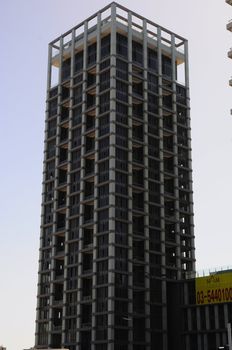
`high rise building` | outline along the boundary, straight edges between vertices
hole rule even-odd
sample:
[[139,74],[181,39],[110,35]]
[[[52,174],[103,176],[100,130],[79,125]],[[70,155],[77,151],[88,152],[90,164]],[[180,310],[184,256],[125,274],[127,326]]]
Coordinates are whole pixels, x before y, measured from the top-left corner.
[[188,43],[184,38],[113,2],[109,5],[49,44],[47,99],[40,253],[36,333],[36,349],[65,347],[71,350],[130,350],[173,349],[167,335],[170,326],[167,303],[167,281],[189,278],[195,270],[191,156],[188,62]]

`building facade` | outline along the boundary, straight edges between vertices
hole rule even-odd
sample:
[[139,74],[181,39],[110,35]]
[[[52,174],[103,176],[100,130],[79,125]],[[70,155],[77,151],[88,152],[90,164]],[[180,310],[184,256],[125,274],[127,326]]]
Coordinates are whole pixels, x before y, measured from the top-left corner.
[[[168,281],[184,279],[195,271],[191,156],[188,62],[188,44],[184,38],[117,4],[112,3],[49,44],[47,99],[40,251],[36,336],[36,349],[65,347],[71,350],[128,350],[173,349],[168,339],[167,286]],[[185,80],[181,83],[177,82],[180,77]]]

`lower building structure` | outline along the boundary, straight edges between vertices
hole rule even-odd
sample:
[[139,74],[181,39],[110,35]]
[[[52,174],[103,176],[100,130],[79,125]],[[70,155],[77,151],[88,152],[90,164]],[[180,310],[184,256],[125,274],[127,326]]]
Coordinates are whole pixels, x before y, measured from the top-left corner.
[[[168,328],[168,338],[169,350],[179,349],[184,350],[213,350],[225,347],[228,343],[228,325],[232,320],[232,275],[231,270],[213,273],[207,276],[179,281],[172,281],[168,282],[167,291]],[[205,282],[205,286],[201,287],[201,282]]]

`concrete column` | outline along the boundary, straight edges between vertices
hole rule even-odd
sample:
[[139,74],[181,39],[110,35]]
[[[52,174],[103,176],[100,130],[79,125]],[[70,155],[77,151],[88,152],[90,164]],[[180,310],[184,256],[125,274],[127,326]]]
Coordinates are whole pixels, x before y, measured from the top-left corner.
[[149,241],[149,188],[149,184],[148,180],[149,176],[148,167],[149,167],[148,160],[148,95],[147,66],[147,52],[148,48],[147,35],[147,22],[144,18],[143,23],[143,74],[144,80],[143,87],[144,95],[143,93],[144,103],[143,102],[144,110],[143,118],[144,134],[144,214],[145,212],[144,221],[144,235],[145,239],[144,244],[145,255],[144,253],[145,263],[145,286],[146,290],[145,295],[145,310],[146,318],[145,322],[146,332],[146,339],[147,344],[146,349],[150,350],[150,343],[151,339],[150,332],[150,279],[149,248],[150,250]]
[[166,302],[167,298],[166,285],[166,260],[165,255],[166,251],[165,240],[165,227],[164,196],[164,172],[163,149],[163,110],[162,87],[162,62],[161,39],[161,28],[157,26],[157,40],[158,62],[158,82],[159,86],[158,90],[159,98],[159,128],[160,128],[159,132],[160,142],[159,141],[160,152],[159,156],[160,160],[160,181],[161,183],[160,188],[161,220],[161,251],[162,255],[161,262],[162,289],[162,300],[163,306],[162,310],[163,316],[162,324],[163,332],[163,350],[167,350],[167,307]]
[[[39,273],[38,277],[37,296],[36,321],[35,330],[35,346],[39,345],[38,344],[38,333],[39,329],[38,325],[39,313],[40,302],[40,298],[38,298],[41,292],[41,275],[40,271],[42,270],[42,252],[41,250],[43,242],[43,229],[45,209],[44,205],[45,199],[45,192],[46,170],[47,168],[46,163],[46,159],[47,143],[45,142],[44,144],[44,152],[43,169],[43,173],[42,196],[41,215],[40,238],[40,246],[38,268]],[[52,48],[51,44],[48,47],[48,56],[47,79],[47,94],[46,104],[45,127],[45,140],[46,141],[48,137],[48,126],[49,108],[49,104],[48,100],[50,95],[51,73]]]
[[201,329],[201,320],[200,309],[197,305],[196,309],[196,313],[197,327],[198,337],[197,335],[198,350],[203,350],[201,344],[202,344],[200,331]]
[[176,90],[176,57],[175,40],[175,36],[173,33],[171,36],[171,48],[172,70],[172,107],[173,129],[173,141],[174,163],[174,176],[175,174],[174,183],[175,207],[175,219],[176,223],[175,228],[175,241],[177,245],[176,252],[176,266],[178,270],[177,273],[177,278],[181,280],[182,275],[181,264],[181,259],[180,236],[180,226],[179,221],[180,223],[179,206],[179,193],[178,170],[178,149],[177,126],[177,121]]
[[85,153],[85,135],[86,127],[85,120],[86,100],[87,75],[87,57],[88,35],[88,23],[86,20],[84,24],[83,53],[83,82],[82,89],[83,87],[82,94],[82,121],[81,125],[82,129],[81,132],[82,136],[81,141],[81,159],[80,182],[80,211],[79,228],[80,226],[79,233],[79,243],[78,266],[78,282],[77,303],[78,301],[77,308],[77,342],[80,342],[80,333],[81,319],[80,321],[81,306],[80,302],[82,297],[82,281],[81,277],[83,269],[83,253],[81,252],[83,248],[83,234],[84,228],[83,230],[84,218],[84,206],[83,202],[84,198],[84,180],[83,180],[85,173],[85,161],[84,157]]
[[111,181],[109,185],[109,206],[110,204],[109,213],[109,248],[108,252],[109,256],[109,263],[108,270],[109,268],[108,281],[109,285],[108,290],[108,339],[109,343],[108,346],[108,350],[114,350],[114,306],[115,274],[113,271],[115,267],[115,246],[114,248],[115,240],[115,128],[116,112],[115,114],[116,106],[116,39],[116,3],[111,3],[111,39],[110,66],[111,64],[110,73],[110,148],[109,177]]
[[[100,72],[101,49],[101,13],[98,13],[97,18],[97,48],[96,71],[96,107],[95,130],[95,167],[94,171],[95,175],[94,184],[94,221],[93,244],[93,278],[92,282],[93,286],[92,291],[92,297],[93,301],[92,306],[92,342],[96,341],[96,331],[94,327],[96,327],[96,318],[95,314],[97,310],[96,305],[96,301],[97,293],[96,289],[97,279],[97,266],[96,262],[97,256],[97,235],[98,225],[97,227],[98,219],[98,215],[97,211],[98,205],[98,186],[97,188],[98,182],[98,157],[99,143],[98,139],[99,135],[99,106],[100,100],[99,96],[100,90],[99,83],[100,85],[100,77],[99,70]],[[95,346],[92,344],[91,348],[94,350]]]
[[[71,177],[70,173],[71,169],[71,164],[72,134],[72,123],[73,109],[72,111],[74,94],[73,87],[74,83],[73,79],[74,73],[75,46],[75,31],[73,28],[72,32],[71,43],[71,57],[70,80],[70,102],[69,119],[68,124],[69,122],[68,137],[68,156],[67,179],[67,190],[66,194],[67,196],[66,200],[67,210],[67,218],[71,217],[70,216],[70,192]],[[64,318],[67,314],[67,293],[66,295],[67,287],[67,275],[68,277],[67,269],[68,261],[69,247],[67,243],[69,236],[70,222],[68,219],[66,222],[65,245],[64,273],[64,277],[63,296],[63,310],[62,329],[63,333],[62,334],[62,344],[64,344],[66,340],[65,337],[65,318]]]
[[190,208],[190,214],[191,212],[190,219],[190,233],[192,238],[191,241],[191,245],[192,249],[191,250],[192,258],[194,259],[193,264],[193,269],[195,272],[195,239],[194,232],[193,203],[193,193],[192,182],[193,184],[192,177],[192,159],[191,138],[191,134],[190,113],[190,108],[189,77],[189,73],[188,52],[188,42],[186,41],[184,42],[185,64],[185,83],[186,87],[187,109],[187,114],[188,136],[188,165],[190,170],[189,173],[189,186],[190,194],[189,192]]
[[209,306],[207,306],[205,307],[205,311],[206,325],[206,330],[210,330],[210,326],[209,311]]
[[[55,171],[54,190],[53,223],[53,233],[55,232],[57,231],[57,219],[58,197],[58,193],[57,189],[58,185],[58,171],[59,159],[60,151],[58,146],[60,142],[60,126],[59,126],[61,118],[61,107],[62,85],[61,87],[62,81],[62,72],[63,50],[63,39],[61,36],[59,46],[60,44],[59,57],[59,69],[58,92],[58,114],[57,121],[56,140],[56,144],[55,167]],[[54,301],[54,289],[55,267],[55,258],[54,258],[56,250],[56,236],[53,234],[52,241],[52,250],[51,255],[52,253],[51,266],[51,279],[50,300],[49,319],[50,317],[49,324],[49,332],[48,343],[50,346],[52,339],[51,333],[53,325],[52,323],[53,315],[53,310],[52,306]]]
[[132,261],[133,257],[133,227],[132,223],[133,219],[132,210],[132,188],[133,180],[132,175],[133,171],[132,166],[132,130],[133,126],[132,119],[132,17],[131,12],[128,12],[128,79],[129,83],[128,90],[128,151],[128,198],[129,196],[128,203],[128,248],[129,246],[128,253],[128,297],[130,301],[128,303],[128,317],[130,320],[128,324],[130,327],[128,331],[128,339],[129,341],[128,350],[133,350],[133,320],[132,316],[133,310],[133,265]]
[[[51,85],[51,80],[52,64],[52,46],[53,45],[49,44],[48,49],[48,58],[47,75],[47,99],[48,101],[49,95],[49,93]],[[46,121],[48,116],[49,115],[46,115]],[[47,101],[47,108],[49,106]]]

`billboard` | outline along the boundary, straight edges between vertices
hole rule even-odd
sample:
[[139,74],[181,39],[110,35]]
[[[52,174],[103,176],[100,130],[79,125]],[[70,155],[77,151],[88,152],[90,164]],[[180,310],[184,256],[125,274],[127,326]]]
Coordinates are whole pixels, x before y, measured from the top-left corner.
[[219,272],[209,275],[210,276],[196,278],[196,301],[197,305],[205,305],[210,304],[223,303],[232,302],[232,270],[227,272],[223,272],[219,273]]

